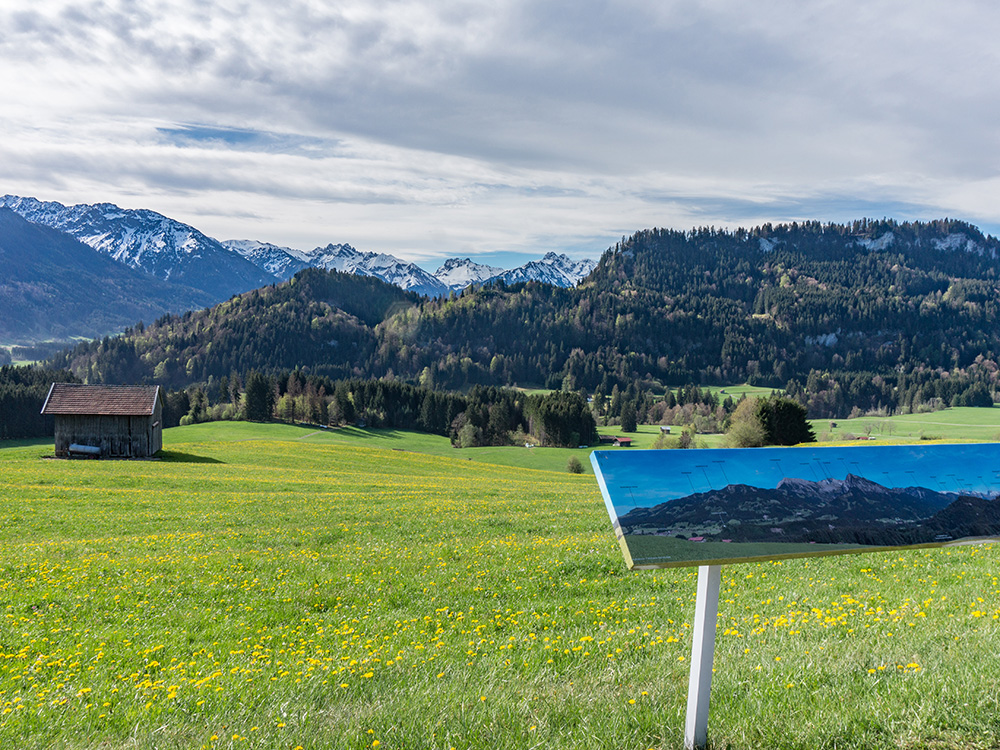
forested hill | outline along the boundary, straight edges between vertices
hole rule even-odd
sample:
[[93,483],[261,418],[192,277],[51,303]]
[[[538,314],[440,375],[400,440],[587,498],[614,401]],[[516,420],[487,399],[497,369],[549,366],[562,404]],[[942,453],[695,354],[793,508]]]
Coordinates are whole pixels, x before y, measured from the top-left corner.
[[[945,221],[922,224],[865,221],[849,225],[795,224],[731,232],[650,230],[637,233],[606,252],[593,273],[575,290],[532,287],[484,290],[454,302],[424,305],[419,315],[392,322],[381,339],[380,366],[411,373],[426,365],[436,369],[439,380],[452,386],[468,372],[503,382],[528,381],[593,389],[607,374],[612,381],[655,380],[673,384],[753,381],[779,386],[794,378],[805,380],[815,370],[884,373],[919,369],[964,367],[998,350],[998,242],[965,223]],[[466,361],[460,374],[447,362],[454,356]]]
[[88,345],[58,363],[87,378],[150,380],[178,385],[253,367],[273,370],[306,367],[331,375],[396,376],[449,389],[474,384],[534,384],[592,390],[613,385],[751,382],[826,392],[831,414],[838,411],[836,389],[872,388],[872,407],[888,398],[951,398],[957,394],[938,390],[946,372],[954,384],[984,381],[989,390],[997,391],[995,353],[1000,351],[1000,242],[956,220],[903,224],[890,221],[860,221],[849,225],[794,224],[743,230],[641,231],[606,251],[594,272],[573,290],[534,283],[490,286],[453,298],[418,302],[371,280],[363,289],[356,278],[314,272],[297,276],[293,283],[238,297],[207,312],[170,318],[118,340]]
[[634,286],[665,293],[689,292],[716,293],[746,299],[748,286],[756,289],[774,280],[773,272],[778,267],[804,274],[815,273],[823,282],[858,288],[884,286],[926,275],[963,278],[997,279],[1000,240],[986,236],[969,223],[951,220],[907,223],[863,220],[844,225],[814,222],[771,225],[731,232],[706,228],[689,232],[656,229],[640,231],[605,253],[590,279],[596,286],[623,290]]
[[334,378],[368,375],[369,362],[377,347],[375,327],[383,318],[420,303],[421,298],[372,277],[306,268],[288,282],[248,292],[206,310],[162,317],[150,326],[128,329],[123,336],[84,343],[54,359],[89,382],[123,383],[152,382],[177,387],[252,370],[268,372],[299,368]]

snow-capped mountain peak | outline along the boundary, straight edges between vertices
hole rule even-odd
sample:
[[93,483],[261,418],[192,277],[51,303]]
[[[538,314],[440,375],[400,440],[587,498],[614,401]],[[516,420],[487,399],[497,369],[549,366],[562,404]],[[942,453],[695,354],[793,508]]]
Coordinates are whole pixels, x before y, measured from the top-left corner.
[[565,255],[549,252],[541,259],[510,270],[476,262],[469,258],[449,258],[432,274],[414,264],[387,253],[360,251],[349,244],[329,244],[306,252],[250,240],[230,241],[225,245],[279,278],[288,278],[302,268],[310,266],[342,272],[374,276],[388,283],[428,296],[437,297],[460,291],[472,284],[481,284],[498,279],[511,283],[538,281],[564,287],[573,286],[593,269],[597,263],[591,260],[573,261]]
[[302,269],[310,265],[307,255],[296,249],[253,240],[225,240],[222,244],[281,280],[286,280]]
[[308,262],[312,265],[330,270],[336,270],[350,272],[355,272],[355,266],[364,263],[366,256],[374,256],[374,253],[362,253],[348,244],[330,244],[324,247],[318,247],[303,254]]
[[594,269],[596,262],[589,259],[574,262],[567,255],[548,252],[540,261],[532,261],[502,274],[498,277],[507,283],[515,283],[527,281],[539,281],[557,286],[566,287],[574,286]]
[[208,236],[193,227],[147,209],[126,209],[110,203],[66,205],[55,202],[43,202],[34,198],[7,195],[0,198],[0,206],[8,207],[29,221],[60,230],[124,264],[162,279],[202,289],[222,299],[236,293],[287,279],[308,266],[373,276],[419,294],[436,297],[499,278],[508,283],[537,281],[564,287],[573,286],[597,265],[591,260],[575,261],[551,251],[541,259],[510,270],[476,262],[469,258],[450,258],[433,274],[391,254],[360,251],[348,244],[329,244],[307,252],[256,240],[229,240],[222,242]]
[[0,204],[11,209],[29,221],[59,230],[130,267],[150,274],[160,279],[184,284],[207,291],[222,299],[235,293],[272,283],[274,276],[195,228],[147,209],[126,209],[107,203],[68,206],[55,202],[43,202],[34,198],[5,195],[0,200]]
[[305,255],[309,265],[329,270],[372,276],[410,291],[433,297],[447,294],[448,288],[430,274],[414,264],[388,254],[360,251],[347,244],[331,244],[324,247],[318,247]]
[[461,259],[457,258],[448,258],[433,274],[437,279],[451,289],[457,291],[465,288],[471,284],[480,284],[503,273],[505,269],[475,262],[468,258]]

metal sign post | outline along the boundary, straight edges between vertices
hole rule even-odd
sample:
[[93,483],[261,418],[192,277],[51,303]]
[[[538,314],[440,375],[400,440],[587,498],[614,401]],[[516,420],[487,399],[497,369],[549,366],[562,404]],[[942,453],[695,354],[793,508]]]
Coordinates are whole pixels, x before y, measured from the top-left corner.
[[695,750],[706,746],[710,695],[713,667],[716,623],[721,575],[721,565],[699,566],[695,619],[694,623],[685,730],[685,750]]

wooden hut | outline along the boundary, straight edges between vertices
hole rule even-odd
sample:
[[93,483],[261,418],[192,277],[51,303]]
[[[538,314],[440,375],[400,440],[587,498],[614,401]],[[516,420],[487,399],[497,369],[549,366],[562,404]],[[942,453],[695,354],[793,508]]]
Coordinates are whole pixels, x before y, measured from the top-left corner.
[[66,457],[73,455],[121,458],[140,458],[152,456],[162,448],[162,399],[159,386],[114,386],[53,383],[40,413],[53,416],[55,424],[55,452],[57,456]]

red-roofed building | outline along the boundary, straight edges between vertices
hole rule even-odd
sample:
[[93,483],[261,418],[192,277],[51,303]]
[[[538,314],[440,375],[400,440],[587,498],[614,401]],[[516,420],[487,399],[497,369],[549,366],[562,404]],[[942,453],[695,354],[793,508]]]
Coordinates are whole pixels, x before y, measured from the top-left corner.
[[66,457],[72,455],[129,458],[149,457],[162,449],[162,398],[159,386],[114,386],[53,383],[40,413],[53,416],[55,421],[55,452],[57,456]]
[[618,447],[631,447],[632,443],[632,439],[625,437],[616,437],[613,442],[614,445]]

